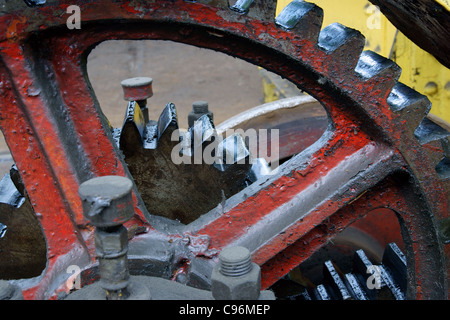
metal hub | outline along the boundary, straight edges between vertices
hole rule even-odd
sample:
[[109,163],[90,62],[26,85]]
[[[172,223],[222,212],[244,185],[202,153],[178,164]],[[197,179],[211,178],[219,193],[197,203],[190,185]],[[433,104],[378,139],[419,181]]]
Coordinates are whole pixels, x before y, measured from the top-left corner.
[[[340,232],[374,208],[385,207],[394,211],[401,225],[408,268],[406,297],[412,299],[443,299],[448,297],[449,212],[448,207],[450,169],[448,132],[425,117],[431,107],[427,98],[398,82],[400,67],[373,52],[362,52],[365,38],[357,31],[336,23],[321,29],[323,10],[312,4],[298,0],[292,1],[276,18],[274,1],[239,1],[230,8],[227,1],[194,1],[121,2],[103,0],[99,1],[73,1],[81,8],[83,25],[81,30],[66,29],[66,3],[51,0],[35,9],[9,1],[0,17],[0,125],[22,178],[28,196],[44,232],[47,248],[47,265],[39,277],[21,283],[25,299],[48,299],[67,288],[62,276],[70,265],[81,265],[83,280],[94,267],[93,230],[83,216],[81,202],[77,193],[79,185],[92,177],[110,175],[131,176],[93,93],[86,75],[86,56],[95,44],[111,39],[160,39],[176,41],[223,52],[246,60],[287,78],[319,101],[328,113],[330,124],[323,136],[313,145],[283,164],[276,173],[247,187],[196,220],[183,226],[157,217],[151,213],[136,185],[133,190],[134,216],[126,223],[130,236],[130,268],[137,267],[134,271],[166,277],[183,274],[187,284],[206,287],[219,251],[229,246],[245,246],[252,252],[253,261],[261,267],[262,289],[266,289],[306,259]],[[144,235],[130,232],[145,227]]]

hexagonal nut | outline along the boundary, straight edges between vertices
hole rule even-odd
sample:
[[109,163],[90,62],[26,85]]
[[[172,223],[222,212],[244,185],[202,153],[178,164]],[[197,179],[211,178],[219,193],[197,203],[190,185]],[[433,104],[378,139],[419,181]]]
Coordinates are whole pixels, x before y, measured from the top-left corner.
[[123,226],[121,226],[116,229],[112,231],[111,230],[107,231],[97,228],[95,232],[95,241],[96,253],[98,257],[103,258],[114,258],[123,254],[125,254],[128,249],[128,238],[127,229]]
[[219,265],[216,265],[211,275],[212,295],[217,300],[256,300],[259,298],[261,290],[261,273],[260,268],[257,264],[253,263],[250,272],[244,275],[235,277],[225,276],[221,273]]

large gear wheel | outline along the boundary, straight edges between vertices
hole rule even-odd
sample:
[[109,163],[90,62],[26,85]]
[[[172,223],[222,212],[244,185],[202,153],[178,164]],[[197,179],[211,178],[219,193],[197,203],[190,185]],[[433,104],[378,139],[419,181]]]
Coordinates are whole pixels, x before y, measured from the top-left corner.
[[[363,51],[364,37],[357,31],[335,23],[322,29],[322,9],[306,1],[294,0],[276,17],[274,1],[183,0],[151,1],[72,1],[81,13],[81,29],[67,28],[68,5],[62,1],[50,0],[32,8],[18,2],[6,2],[0,17],[0,124],[26,189],[27,195],[41,225],[46,240],[47,264],[40,276],[19,282],[26,299],[47,299],[66,289],[67,269],[74,264],[82,268],[84,282],[95,270],[92,229],[84,218],[77,190],[81,183],[95,176],[112,175],[131,176],[111,133],[108,121],[101,111],[86,74],[86,58],[91,49],[100,42],[112,39],[155,39],[172,40],[222,52],[258,65],[289,80],[318,100],[328,113],[329,127],[317,142],[281,165],[275,174],[257,181],[189,224],[182,225],[157,219],[145,205],[138,188],[134,189],[135,217],[128,224],[133,271],[170,278],[184,270],[187,285],[207,287],[209,274],[219,251],[228,246],[241,245],[252,251],[253,261],[262,267],[262,289],[268,288],[326,244],[348,226],[377,208],[387,208],[395,212],[401,226],[407,266],[406,299],[448,299],[450,226],[448,203],[450,191],[450,143],[448,131],[426,118],[431,105],[426,97],[398,82],[401,70],[395,63],[370,51]],[[146,226],[146,232],[138,234],[130,231]]]

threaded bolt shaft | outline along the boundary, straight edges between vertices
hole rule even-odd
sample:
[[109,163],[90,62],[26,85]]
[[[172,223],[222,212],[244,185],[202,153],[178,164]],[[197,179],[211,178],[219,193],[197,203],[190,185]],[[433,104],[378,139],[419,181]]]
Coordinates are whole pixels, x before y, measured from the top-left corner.
[[239,246],[235,246],[237,247],[232,247],[222,250],[219,256],[220,272],[222,274],[225,276],[234,277],[245,275],[251,271],[252,267],[251,253],[247,248]]

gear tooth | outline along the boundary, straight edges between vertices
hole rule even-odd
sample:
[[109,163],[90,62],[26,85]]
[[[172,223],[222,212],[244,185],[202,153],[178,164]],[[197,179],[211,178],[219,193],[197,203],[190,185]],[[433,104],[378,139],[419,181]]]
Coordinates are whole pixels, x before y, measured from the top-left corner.
[[333,291],[339,300],[347,300],[351,298],[350,294],[345,284],[340,276],[338,271],[332,262],[329,260],[324,263],[324,268],[323,270],[324,274],[324,278],[333,290]]
[[392,275],[394,281],[400,288],[404,292],[406,292],[407,286],[407,267],[406,258],[403,253],[398,246],[394,243],[389,243],[386,247],[382,259],[382,264],[388,267]]
[[318,40],[323,18],[323,10],[314,4],[300,0],[294,0],[285,7],[275,19],[275,24],[285,30],[291,30],[305,38],[315,42]]
[[449,170],[450,148],[450,134],[449,132],[433,123],[428,125],[424,124],[424,120],[417,129],[415,133],[416,138],[418,139],[428,156],[428,160],[432,166],[434,166],[440,178],[445,179],[448,175]]
[[[159,119],[158,118],[157,131],[158,143],[162,143],[162,140],[167,141],[172,141],[172,133],[179,129],[177,117],[176,106],[172,103],[168,103],[161,113]],[[175,142],[180,142],[178,138]]]
[[432,141],[439,140],[450,136],[450,133],[445,129],[431,120],[427,117],[425,117],[414,132],[415,137],[418,139],[419,143],[423,145],[428,143]]
[[190,127],[188,132],[191,141],[192,149],[195,150],[199,148],[203,149],[217,138],[217,133],[215,129],[214,124],[210,117],[206,113],[199,118],[199,119],[195,121],[194,126]]
[[[363,250],[359,249],[354,253],[353,269],[356,276],[360,283],[366,284],[368,279],[369,275],[368,271],[372,270],[374,267],[372,263],[368,258]],[[372,300],[376,298],[377,294],[375,289],[370,289],[366,286],[363,286],[365,294],[368,298]]]
[[314,288],[313,291],[313,296],[314,296],[316,300],[331,300],[331,296],[326,287],[322,284],[321,284]]
[[345,274],[344,281],[352,296],[354,300],[368,300],[368,299],[362,285],[361,285],[356,276],[352,273]]
[[[145,124],[144,117],[141,110],[139,106],[135,101],[128,102],[124,123],[120,131],[119,143],[119,147],[126,155],[134,153],[142,147]],[[112,133],[117,136],[118,132]]]
[[273,172],[272,171],[269,165],[266,160],[267,159],[261,158],[256,158],[254,160],[250,170],[248,178],[250,182],[254,182],[263,177],[271,174]]
[[218,145],[218,152],[221,152],[222,156],[218,155],[219,161],[215,165],[219,170],[224,171],[228,170],[236,164],[239,165],[246,164],[245,169],[247,172],[250,166],[249,162],[250,158],[250,153],[247,147],[243,138],[240,134],[236,133],[222,140]]
[[436,167],[436,171],[439,177],[444,180],[447,180],[447,184],[449,184],[450,180],[450,157],[446,156],[438,163]]
[[[252,5],[254,1],[252,0],[238,0],[236,1],[229,1],[229,7],[231,10],[236,12],[240,14],[247,14],[251,5]],[[230,4],[233,2],[234,2],[234,4]]]
[[359,31],[349,28],[338,23],[333,23],[324,28],[319,34],[318,41],[318,46],[330,55],[332,60],[332,64],[339,69],[341,64],[344,70],[353,70],[355,69],[365,44],[365,38]]
[[415,131],[421,122],[431,109],[431,103],[427,97],[423,95],[411,88],[399,82],[393,87],[388,97],[387,101],[392,111],[400,115],[403,119],[407,120],[408,126]]
[[356,67],[355,72],[359,75],[365,80],[376,77],[378,81],[383,81],[383,79],[391,79],[398,80],[401,74],[401,69],[395,62],[380,55],[372,51],[363,51],[359,59]]

